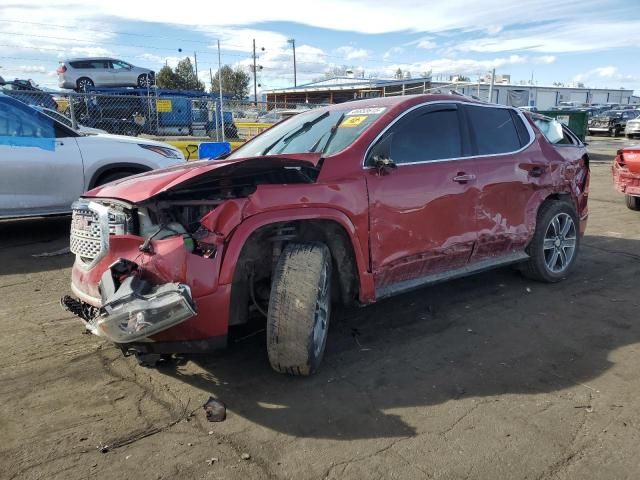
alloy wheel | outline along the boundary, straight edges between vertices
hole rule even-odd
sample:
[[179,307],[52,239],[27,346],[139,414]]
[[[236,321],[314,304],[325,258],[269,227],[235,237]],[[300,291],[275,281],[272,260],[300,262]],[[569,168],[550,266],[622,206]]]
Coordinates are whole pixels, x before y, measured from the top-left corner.
[[315,356],[319,355],[322,350],[324,343],[326,339],[330,310],[329,274],[328,269],[328,264],[325,264],[322,272],[318,289],[318,297],[316,303],[313,331],[313,345]]
[[552,218],[546,229],[543,246],[543,250],[546,266],[551,273],[561,273],[565,271],[571,263],[575,255],[577,240],[577,234],[575,222],[569,214],[565,213],[559,213]]

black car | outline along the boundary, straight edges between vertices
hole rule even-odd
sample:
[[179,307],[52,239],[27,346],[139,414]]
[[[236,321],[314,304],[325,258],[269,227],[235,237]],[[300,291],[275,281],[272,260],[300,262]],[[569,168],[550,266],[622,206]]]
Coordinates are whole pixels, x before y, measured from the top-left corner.
[[17,79],[12,81],[4,81],[0,76],[0,92],[17,99],[29,105],[45,107],[53,110],[57,110],[58,106],[53,97],[48,93],[34,86],[30,81]]
[[602,133],[607,133],[615,137],[621,135],[624,131],[628,120],[635,119],[640,115],[640,111],[632,110],[609,110],[590,118],[588,125],[589,134]]

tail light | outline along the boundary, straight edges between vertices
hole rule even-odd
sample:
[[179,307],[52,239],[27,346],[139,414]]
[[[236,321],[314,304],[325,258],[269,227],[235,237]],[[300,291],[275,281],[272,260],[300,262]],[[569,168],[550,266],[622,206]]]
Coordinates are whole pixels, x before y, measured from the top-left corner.
[[66,65],[62,64],[61,64],[56,71],[58,74],[62,74],[66,72],[67,70],[67,69]]

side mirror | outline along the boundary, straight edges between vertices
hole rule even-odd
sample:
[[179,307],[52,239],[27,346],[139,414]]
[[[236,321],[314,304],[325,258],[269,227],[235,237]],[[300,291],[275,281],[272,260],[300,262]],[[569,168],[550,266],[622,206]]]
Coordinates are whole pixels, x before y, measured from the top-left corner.
[[393,134],[393,132],[380,140],[371,150],[368,157],[367,164],[375,167],[379,175],[385,175],[389,173],[398,166],[395,163],[390,157],[390,151]]

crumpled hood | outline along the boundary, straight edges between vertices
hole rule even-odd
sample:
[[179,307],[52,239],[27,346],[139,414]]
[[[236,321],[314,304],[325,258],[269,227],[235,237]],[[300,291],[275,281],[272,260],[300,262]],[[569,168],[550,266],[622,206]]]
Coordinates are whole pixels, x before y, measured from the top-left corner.
[[302,153],[273,156],[262,156],[229,160],[205,160],[188,163],[143,173],[115,181],[95,188],[83,194],[84,198],[100,197],[118,199],[134,203],[142,202],[182,184],[187,181],[203,175],[216,172],[227,177],[238,172],[255,170],[257,172],[279,167],[316,167],[322,156],[318,153]]

